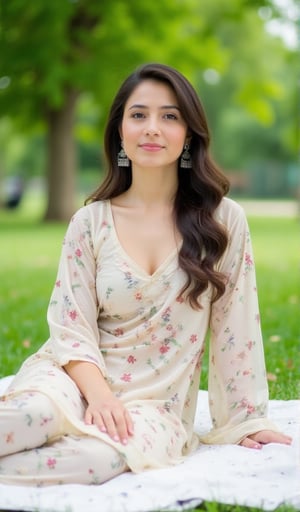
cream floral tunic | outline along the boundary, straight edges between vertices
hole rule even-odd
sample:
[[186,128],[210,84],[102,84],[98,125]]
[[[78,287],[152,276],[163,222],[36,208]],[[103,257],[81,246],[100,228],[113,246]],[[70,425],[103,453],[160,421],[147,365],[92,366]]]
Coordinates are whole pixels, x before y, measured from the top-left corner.
[[[211,289],[201,296],[202,309],[196,312],[178,295],[185,281],[185,275],[178,265],[177,251],[172,252],[153,275],[149,275],[126,254],[117,238],[110,200],[95,202],[80,209],[71,220],[65,237],[57,278],[48,311],[50,338],[38,352],[25,361],[9,389],[7,396],[12,396],[26,390],[39,390],[53,399],[65,416],[65,433],[92,435],[115,447],[122,454],[131,470],[136,471],[178,463],[201,442],[214,444],[237,443],[247,435],[266,428],[276,430],[266,417],[268,398],[253,259],[249,233],[243,210],[232,200],[224,198],[216,213],[218,220],[227,228],[230,238],[228,248],[216,268],[227,275],[226,293],[216,302],[211,305]],[[63,369],[64,364],[75,360],[92,362],[99,367],[116,396],[125,403],[134,420],[135,433],[126,446],[116,443],[94,425],[85,425],[83,417],[86,404],[75,384]],[[209,399],[213,429],[200,438],[193,430],[204,342],[210,328]]]

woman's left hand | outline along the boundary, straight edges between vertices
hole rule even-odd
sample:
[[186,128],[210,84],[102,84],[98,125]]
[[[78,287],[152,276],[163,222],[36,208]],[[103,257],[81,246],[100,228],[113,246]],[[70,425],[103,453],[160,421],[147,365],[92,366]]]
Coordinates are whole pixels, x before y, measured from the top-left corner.
[[263,430],[248,436],[239,443],[241,446],[249,448],[257,449],[261,449],[263,445],[271,443],[277,443],[289,445],[293,442],[291,437],[279,432],[268,430]]

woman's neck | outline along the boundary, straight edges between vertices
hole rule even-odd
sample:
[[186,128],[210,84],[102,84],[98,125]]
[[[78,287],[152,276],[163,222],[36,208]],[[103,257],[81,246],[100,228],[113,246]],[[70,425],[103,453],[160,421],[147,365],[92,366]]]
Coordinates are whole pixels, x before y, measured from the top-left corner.
[[178,185],[177,172],[169,172],[165,168],[160,171],[157,169],[151,169],[147,171],[137,172],[132,172],[132,183],[130,187],[123,196],[127,201],[136,206],[169,206],[173,205]]

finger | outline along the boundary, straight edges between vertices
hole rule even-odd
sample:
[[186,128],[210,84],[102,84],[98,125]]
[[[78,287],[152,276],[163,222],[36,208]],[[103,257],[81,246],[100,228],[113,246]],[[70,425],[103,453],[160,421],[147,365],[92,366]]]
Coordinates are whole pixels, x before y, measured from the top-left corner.
[[87,410],[86,410],[84,418],[84,420],[87,425],[91,425],[93,423],[92,418],[92,414]]
[[102,432],[106,432],[106,428],[104,424],[101,416],[97,411],[93,412],[87,409],[86,413],[85,414],[85,423],[89,425],[95,424]]
[[123,444],[127,444],[129,432],[128,431],[128,413],[125,408],[125,410],[121,410],[117,409],[118,410],[113,411],[113,416],[118,434],[120,439]]
[[107,431],[107,429],[102,418],[102,416],[100,413],[96,412],[93,417],[93,422],[98,428],[101,432],[106,433]]
[[105,410],[101,411],[102,422],[106,429],[107,434],[115,441],[117,442],[121,441],[117,431],[115,420],[111,411],[107,410],[108,411]]
[[258,449],[258,450],[262,448],[262,445],[258,442],[254,440],[249,437],[246,437],[242,442],[241,440],[240,445],[246,448],[254,449]]
[[132,436],[134,432],[134,424],[131,417],[130,413],[126,410],[125,411],[125,418],[127,426],[127,431],[129,436]]

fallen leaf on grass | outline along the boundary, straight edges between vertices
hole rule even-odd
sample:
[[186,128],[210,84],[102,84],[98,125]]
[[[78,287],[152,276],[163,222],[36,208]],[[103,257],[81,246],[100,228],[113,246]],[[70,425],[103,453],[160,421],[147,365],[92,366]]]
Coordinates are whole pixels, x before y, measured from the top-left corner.
[[278,335],[274,334],[276,335],[272,335],[269,337],[269,341],[276,343],[277,342],[281,341],[281,337],[282,336]]
[[294,305],[297,304],[298,304],[299,300],[299,298],[295,295],[291,295],[293,296],[290,296],[288,300],[290,304]]
[[294,361],[292,359],[288,359],[286,365],[287,368],[292,369],[294,368]]
[[268,372],[267,375],[267,380],[270,381],[275,381],[277,380],[277,376],[275,374],[271,373]]
[[26,348],[30,348],[31,345],[31,341],[28,339],[24,339],[22,343],[23,347]]

